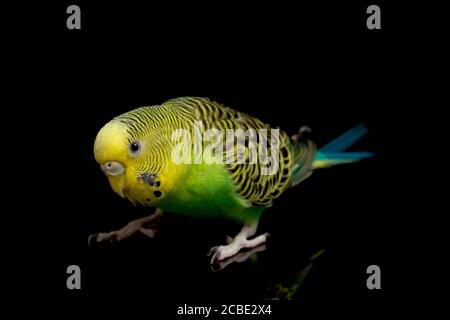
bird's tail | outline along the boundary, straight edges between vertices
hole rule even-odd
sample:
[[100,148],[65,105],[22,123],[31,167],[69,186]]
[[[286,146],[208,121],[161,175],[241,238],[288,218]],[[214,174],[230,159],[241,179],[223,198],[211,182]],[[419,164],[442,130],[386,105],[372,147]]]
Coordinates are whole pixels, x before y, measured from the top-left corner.
[[370,152],[346,152],[344,151],[352,145],[368,132],[367,128],[364,124],[360,124],[327,144],[321,148],[316,152],[313,164],[313,169],[324,168],[340,164],[356,162],[357,161],[374,156],[374,153]]

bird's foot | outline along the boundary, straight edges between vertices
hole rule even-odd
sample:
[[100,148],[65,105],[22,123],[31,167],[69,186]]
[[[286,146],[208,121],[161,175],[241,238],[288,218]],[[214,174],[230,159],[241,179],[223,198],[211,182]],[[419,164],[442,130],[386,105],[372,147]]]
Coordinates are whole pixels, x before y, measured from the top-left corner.
[[211,265],[221,261],[234,256],[239,253],[243,249],[249,249],[254,248],[266,242],[266,241],[269,236],[268,232],[263,234],[258,236],[250,240],[243,236],[239,234],[232,240],[228,239],[229,243],[226,245],[216,246],[211,248],[208,253],[208,256],[212,256],[211,261]]
[[235,262],[237,263],[241,263],[246,261],[251,258],[256,256],[257,253],[265,251],[267,247],[265,243],[263,243],[258,246],[242,252],[237,253],[236,255],[221,261],[219,261],[213,264],[211,264],[211,267],[212,271],[217,272],[227,267],[231,264]]
[[299,130],[297,134],[293,135],[291,138],[294,142],[298,142],[304,137],[305,133],[310,133],[312,130],[307,126],[302,126]]
[[88,237],[88,244],[90,247],[97,246],[103,244],[117,242],[127,238],[139,232],[146,236],[150,238],[154,238],[158,229],[158,223],[162,214],[161,210],[156,210],[156,212],[149,216],[134,220],[129,223],[124,227],[118,230],[112,231],[110,232],[93,234]]

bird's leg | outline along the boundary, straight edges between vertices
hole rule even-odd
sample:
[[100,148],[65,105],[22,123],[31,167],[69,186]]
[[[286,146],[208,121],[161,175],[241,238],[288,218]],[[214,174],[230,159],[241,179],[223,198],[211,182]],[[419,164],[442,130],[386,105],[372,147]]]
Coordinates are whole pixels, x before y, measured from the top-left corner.
[[139,231],[146,236],[150,238],[154,237],[157,230],[157,224],[162,216],[162,212],[160,209],[156,209],[156,211],[152,215],[137,219],[130,222],[125,226],[121,229],[109,232],[103,233],[94,234],[89,236],[88,240],[89,246],[94,242],[100,243],[105,242],[109,242],[120,241],[129,237],[133,235]]
[[258,224],[258,220],[244,225],[240,232],[226,245],[216,246],[210,249],[208,256],[212,256],[211,260],[211,264],[218,262],[233,256],[237,254],[241,249],[246,248],[253,248],[265,243],[269,235],[267,232],[254,238],[249,240],[256,232]]

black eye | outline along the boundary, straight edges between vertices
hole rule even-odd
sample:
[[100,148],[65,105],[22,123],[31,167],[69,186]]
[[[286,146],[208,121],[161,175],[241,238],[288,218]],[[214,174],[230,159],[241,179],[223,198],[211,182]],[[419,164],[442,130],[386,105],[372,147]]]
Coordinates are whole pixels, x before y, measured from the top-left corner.
[[141,147],[139,142],[137,141],[135,141],[130,144],[130,151],[134,154],[138,153]]

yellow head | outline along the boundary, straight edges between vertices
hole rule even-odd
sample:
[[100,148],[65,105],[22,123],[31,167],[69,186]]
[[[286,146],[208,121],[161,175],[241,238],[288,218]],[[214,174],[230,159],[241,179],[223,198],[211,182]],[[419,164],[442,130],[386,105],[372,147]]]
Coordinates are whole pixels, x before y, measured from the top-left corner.
[[165,192],[161,184],[161,176],[166,169],[170,152],[168,145],[168,140],[152,117],[152,107],[144,107],[124,114],[107,123],[98,133],[94,145],[94,154],[96,160],[107,177],[113,190],[122,197],[126,197],[134,203],[139,203],[153,206],[164,197]]

